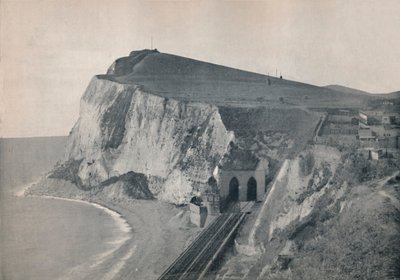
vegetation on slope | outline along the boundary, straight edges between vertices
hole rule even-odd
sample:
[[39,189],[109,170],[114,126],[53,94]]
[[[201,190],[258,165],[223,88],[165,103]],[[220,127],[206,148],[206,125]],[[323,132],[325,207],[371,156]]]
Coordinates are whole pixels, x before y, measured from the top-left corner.
[[[255,229],[255,239],[244,231],[237,241],[239,254],[231,258],[221,270],[218,279],[294,279],[399,279],[400,274],[400,177],[398,173],[400,162],[392,159],[373,161],[363,158],[352,149],[340,152],[330,147],[319,146],[286,164],[271,189],[269,200],[261,209],[259,214],[260,222]],[[248,249],[242,250],[247,241],[256,246],[252,254]]]
[[[289,239],[295,242],[297,249],[289,266],[295,279],[398,279],[400,275],[399,263],[400,257],[400,210],[398,206],[398,199],[395,200],[394,196],[399,196],[399,188],[391,185],[377,183],[370,185],[360,185],[348,189],[346,199],[333,205],[329,203],[330,197],[328,191],[324,196],[314,207],[313,212],[305,222],[297,226],[289,235]],[[280,279],[272,276],[270,279]]]
[[378,161],[373,161],[366,158],[361,154],[357,153],[353,148],[351,150],[342,154],[341,161],[338,170],[335,175],[333,182],[339,185],[345,182],[352,185],[356,184],[363,183],[373,180],[382,178],[391,174],[395,171],[400,169],[400,159],[388,158],[383,158]]
[[303,157],[301,154],[299,163],[300,165],[300,171],[302,176],[306,176],[310,174],[313,169],[315,161],[314,158],[313,154],[310,152],[309,152]]
[[[339,165],[333,178],[328,168],[322,164],[321,169],[321,179],[317,184],[313,180],[317,172],[315,168],[307,188],[295,201],[300,204],[307,198],[320,191],[324,188],[322,196],[316,200],[311,213],[303,220],[293,222],[281,232],[273,235],[278,237],[271,242],[292,242],[291,254],[287,255],[279,253],[268,268],[264,270],[263,274],[266,279],[398,279],[400,275],[399,265],[400,253],[400,192],[398,176],[388,181],[386,176],[400,169],[400,162],[392,160],[371,161],[349,151],[342,156],[343,164]],[[339,198],[335,198],[339,192],[343,193]]]

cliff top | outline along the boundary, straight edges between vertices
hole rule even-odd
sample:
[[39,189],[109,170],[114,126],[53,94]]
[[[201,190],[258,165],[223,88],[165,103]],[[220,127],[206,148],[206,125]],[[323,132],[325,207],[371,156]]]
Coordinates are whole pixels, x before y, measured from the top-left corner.
[[310,107],[361,107],[371,95],[362,95],[325,87],[321,87],[241,70],[170,54],[161,53],[156,50],[141,50],[131,52],[129,56],[117,59],[110,67],[105,75],[99,75],[98,78],[111,80],[123,84],[135,84],[144,86],[146,90],[162,96],[183,100],[205,102],[220,105],[245,106],[262,105],[284,106],[291,105],[298,105]]

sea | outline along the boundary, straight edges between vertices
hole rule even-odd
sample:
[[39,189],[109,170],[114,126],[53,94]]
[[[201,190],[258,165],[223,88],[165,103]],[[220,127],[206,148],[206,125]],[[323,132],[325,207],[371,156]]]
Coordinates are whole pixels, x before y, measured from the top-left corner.
[[[99,207],[95,207],[87,203],[39,197],[16,196],[24,187],[38,180],[45,174],[62,158],[67,137],[39,137],[35,138],[17,138],[0,139],[0,280],[27,279],[70,279],[69,272],[79,269],[85,273],[85,263],[92,266],[101,262],[101,258],[107,254],[121,237],[120,226],[114,217]],[[91,279],[89,275],[81,275],[83,279]]]

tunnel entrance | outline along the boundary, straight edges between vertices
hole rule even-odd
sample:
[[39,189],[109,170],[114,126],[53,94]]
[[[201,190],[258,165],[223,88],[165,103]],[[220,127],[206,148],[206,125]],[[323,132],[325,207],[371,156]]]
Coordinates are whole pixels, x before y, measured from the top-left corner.
[[256,180],[252,177],[248,180],[247,187],[247,201],[253,201],[257,200],[257,184]]
[[229,192],[228,201],[238,201],[239,199],[239,183],[236,177],[233,177],[230,182],[229,185]]

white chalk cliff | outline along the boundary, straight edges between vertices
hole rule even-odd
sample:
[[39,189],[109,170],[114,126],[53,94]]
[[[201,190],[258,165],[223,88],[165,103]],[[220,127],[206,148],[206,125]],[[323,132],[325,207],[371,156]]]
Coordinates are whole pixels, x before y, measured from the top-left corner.
[[[235,141],[235,129],[272,130],[292,130],[302,122],[312,129],[315,117],[308,112],[290,109],[290,114],[265,110],[251,106],[247,109],[240,105],[236,107],[220,107],[227,105],[220,101],[230,96],[238,99],[237,94],[248,95],[246,91],[255,88],[265,95],[265,76],[166,54],[162,54],[157,51],[144,50],[133,52],[127,57],[117,59],[108,70],[106,75],[94,76],[81,100],[79,119],[70,133],[64,161],[53,171],[53,177],[70,180],[83,189],[88,190],[113,183],[124,177],[125,184],[134,184],[136,174],[144,174],[151,193],[160,199],[176,203],[185,203],[199,187],[206,184],[214,169],[228,150],[231,141]],[[282,120],[289,124],[282,126]],[[141,185],[145,184],[141,176]]]
[[205,104],[180,101],[157,96],[143,90],[140,86],[121,84],[94,76],[81,101],[80,116],[69,137],[66,155],[66,160],[82,160],[79,169],[78,175],[84,186],[95,186],[108,179],[132,171],[161,178],[165,182],[161,197],[167,200],[175,202],[182,202],[192,190],[194,184],[206,183],[213,169],[226,151],[227,147],[233,136],[232,132],[227,131],[222,122],[216,106]]

